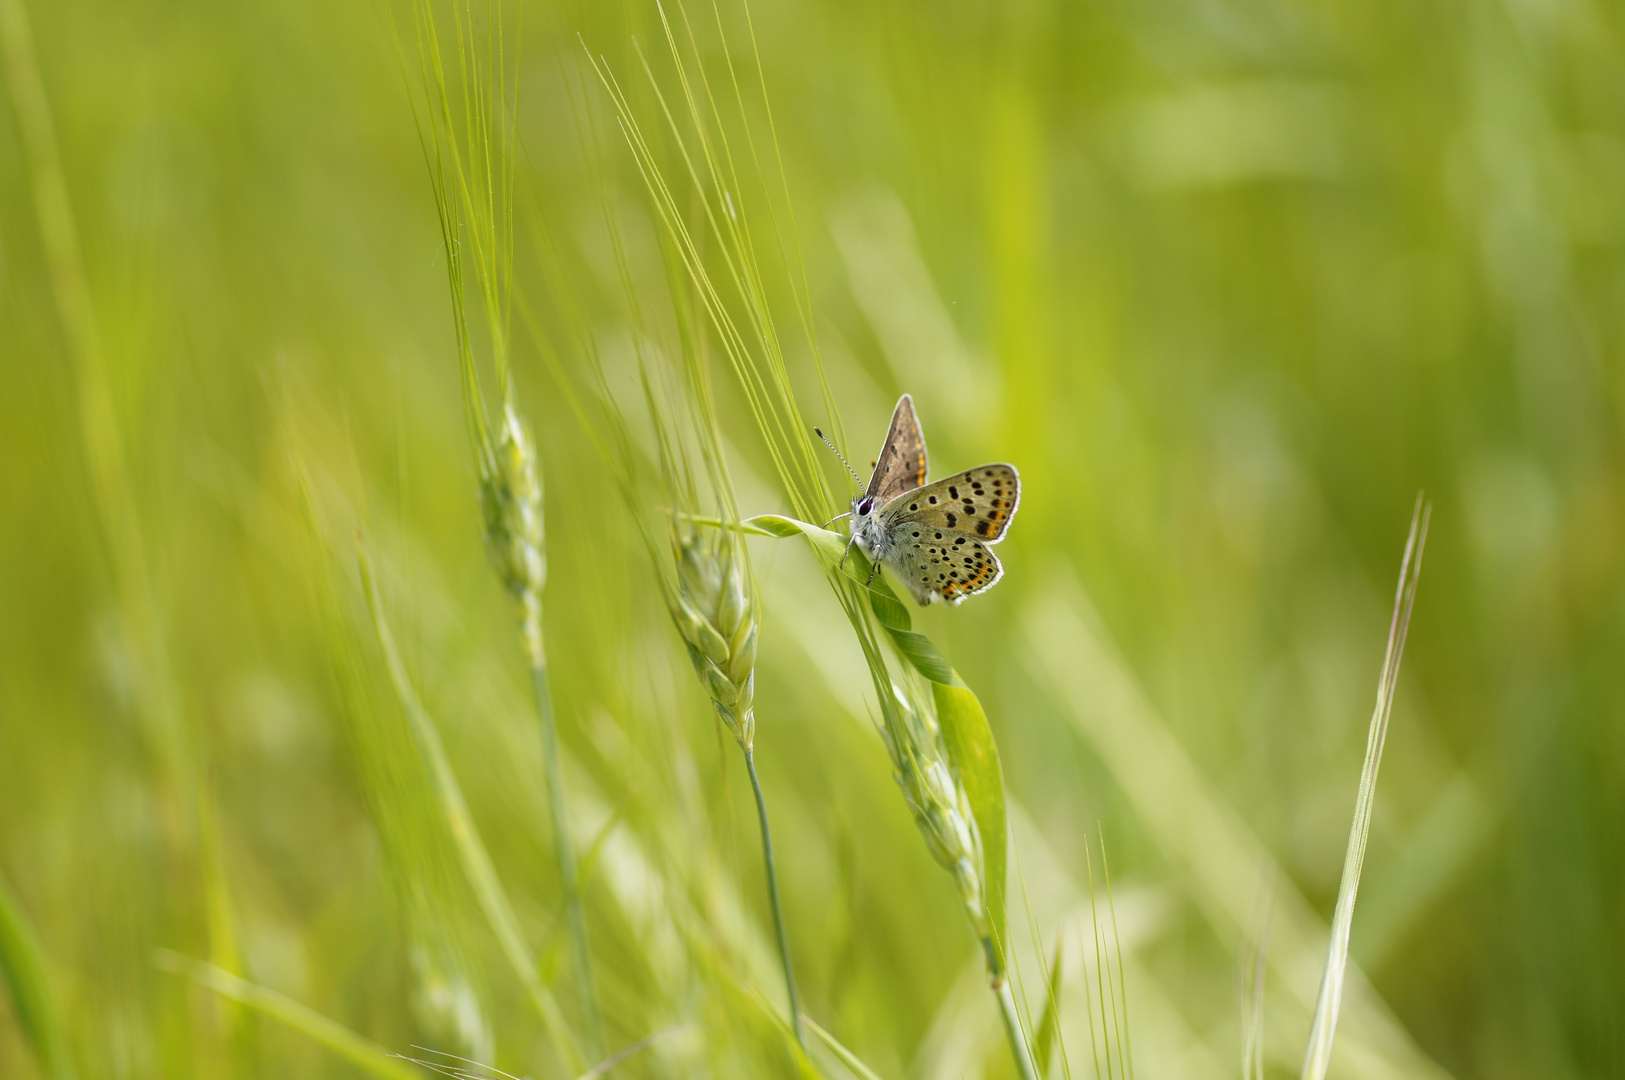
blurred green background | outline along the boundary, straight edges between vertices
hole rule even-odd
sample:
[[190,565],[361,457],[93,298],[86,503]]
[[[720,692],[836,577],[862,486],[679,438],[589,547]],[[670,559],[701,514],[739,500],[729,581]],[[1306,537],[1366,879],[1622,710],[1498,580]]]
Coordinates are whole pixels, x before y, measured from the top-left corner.
[[[1266,1037],[1272,1075],[1296,1075],[1339,875],[1406,524],[1419,488],[1436,506],[1361,892],[1335,1076],[1625,1076],[1625,474],[1625,19],[1591,0],[1146,1],[758,0],[751,7],[826,364],[856,460],[874,456],[897,394],[914,393],[937,471],[1008,459],[1025,482],[998,589],[917,619],[982,697],[1000,742],[1012,811],[1017,966],[1034,1015],[1044,995],[1035,952],[1061,939],[1069,1075],[1091,1076],[1089,868],[1110,857],[1136,1075],[1239,1076],[1242,1032],[1234,980],[1268,923]],[[212,960],[399,1051],[426,1044],[535,1076],[563,1076],[430,818],[354,577],[357,529],[375,552],[391,624],[532,946],[562,971],[539,747],[511,614],[482,551],[434,201],[385,7],[366,2],[51,1],[6,0],[8,101],[0,120],[0,872],[40,943],[79,1076],[355,1076],[316,1044],[160,969],[155,949]],[[778,1002],[748,787],[680,653],[629,519],[530,339],[516,331],[516,386],[541,442],[550,540],[546,624],[572,794],[590,861],[589,912],[612,1047],[680,1025],[616,1076],[789,1075],[749,989]],[[775,826],[791,939],[809,1013],[889,1078],[1008,1075],[976,948],[950,883],[922,849],[874,732],[863,663],[804,545],[753,540],[765,607],[757,746]],[[633,283],[657,305],[667,288],[642,189],[599,93],[579,124],[583,39],[630,86],[664,46],[652,4],[525,4],[520,35],[520,199],[537,207],[617,387],[632,385],[618,276],[601,234],[600,205],[624,217]],[[746,413],[718,371],[745,513],[787,510]],[[58,214],[29,117],[49,108],[88,294],[47,243]],[[42,1076],[19,1011],[0,1005],[0,1076]],[[549,285],[520,227],[516,291],[548,318]],[[45,100],[28,102],[27,39]],[[584,163],[582,122],[607,164]],[[721,4],[737,47],[743,9]]]

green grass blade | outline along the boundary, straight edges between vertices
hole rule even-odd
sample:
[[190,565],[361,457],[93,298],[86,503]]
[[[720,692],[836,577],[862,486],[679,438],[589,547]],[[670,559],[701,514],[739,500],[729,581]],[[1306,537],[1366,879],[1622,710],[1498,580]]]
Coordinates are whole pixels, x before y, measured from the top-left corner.
[[1417,584],[1431,510],[1419,494],[1404,553],[1375,709],[1369,726],[1367,747],[1332,925],[1329,946],[1302,1070],[1304,1080],[1323,1080],[1330,1065],[1332,1045],[1339,1014],[1355,903],[1368,841],[1378,775]]
[[577,1072],[588,1065],[553,995],[539,975],[533,955],[525,941],[517,917],[509,901],[468,807],[432,720],[413,687],[384,614],[375,576],[364,548],[358,545],[359,565],[375,627],[392,682],[419,750],[429,767],[436,798],[454,842],[456,851],[478,902],[508,962],[540,1014],[556,1049]]
[[1033,1059],[1040,1074],[1045,1073],[1058,1032],[1060,1004],[1063,983],[1062,974],[1062,936],[1058,933],[1050,960],[1046,983],[1046,997],[1043,1010],[1034,1031],[1033,1046]]
[[[1085,744],[1098,754],[1161,849],[1188,868],[1196,884],[1193,896],[1212,923],[1239,932],[1253,917],[1260,877],[1273,895],[1274,910],[1268,966],[1306,1018],[1313,1013],[1325,954],[1326,926],[1265,845],[1214,787],[1178,740],[1105,630],[1087,595],[1073,581],[1032,602],[1025,618],[1025,660],[1037,681],[1048,688]],[[1417,1045],[1370,984],[1358,977],[1349,1003],[1359,1021],[1347,1034],[1346,1047],[1374,1075],[1443,1077],[1448,1074]]]
[[804,1021],[809,1029],[837,1058],[852,1074],[862,1080],[880,1080],[879,1076],[854,1053],[831,1034],[809,1017],[804,1017]]
[[0,877],[0,973],[9,989],[19,1022],[33,1048],[43,1074],[56,1080],[66,1080],[74,1075],[66,1037],[44,956],[33,930],[4,879]]
[[422,1074],[372,1041],[301,1003],[274,990],[245,980],[217,966],[160,948],[155,955],[155,963],[161,969],[187,978],[226,999],[261,1013],[310,1038],[369,1074],[387,1080],[419,1080]]

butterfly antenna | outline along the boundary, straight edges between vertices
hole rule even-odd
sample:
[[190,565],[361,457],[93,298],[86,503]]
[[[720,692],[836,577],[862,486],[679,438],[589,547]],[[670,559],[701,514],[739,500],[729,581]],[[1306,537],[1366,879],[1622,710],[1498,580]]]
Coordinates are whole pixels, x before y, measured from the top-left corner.
[[837,456],[848,470],[860,488],[864,487],[864,482],[853,469],[841,453],[834,445],[822,432],[818,427],[814,427],[814,432]]

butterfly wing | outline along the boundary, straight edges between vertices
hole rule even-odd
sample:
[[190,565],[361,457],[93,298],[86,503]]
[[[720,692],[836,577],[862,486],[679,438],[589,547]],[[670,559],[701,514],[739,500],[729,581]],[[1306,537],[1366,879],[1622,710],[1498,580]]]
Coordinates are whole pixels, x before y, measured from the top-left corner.
[[1012,465],[990,463],[899,494],[882,508],[882,520],[889,534],[897,529],[898,540],[915,538],[909,534],[917,527],[932,531],[940,530],[996,544],[1007,530],[1019,503],[1019,475]]
[[992,586],[1002,575],[1002,566],[989,547],[1002,539],[1019,504],[1019,475],[1012,465],[991,463],[900,494],[880,510],[880,523],[886,539],[885,561],[923,607],[939,596],[952,604]]
[[888,433],[865,494],[874,501],[874,506],[883,506],[902,493],[925,484],[928,469],[926,448],[910,394],[904,394],[897,403]]
[[938,597],[957,604],[966,596],[989,589],[1002,575],[1002,566],[987,544],[977,539],[943,530],[920,526],[906,529],[886,557],[886,564],[898,578],[904,582],[920,605],[925,606]]

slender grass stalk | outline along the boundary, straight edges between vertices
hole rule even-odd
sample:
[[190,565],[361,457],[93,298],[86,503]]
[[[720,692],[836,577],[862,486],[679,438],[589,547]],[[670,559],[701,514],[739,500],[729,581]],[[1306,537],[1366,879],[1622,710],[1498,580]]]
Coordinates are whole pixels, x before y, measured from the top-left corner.
[[[1058,933],[1047,970],[1043,972],[1046,991],[1043,1011],[1035,1028],[1031,1054],[1040,1073],[1047,1071],[1059,1030],[1060,1007],[1063,984],[1063,937]],[[1064,1044],[1061,1048],[1063,1065],[1066,1061]]]
[[567,830],[567,812],[556,726],[545,661],[532,660],[531,671],[542,735],[544,763],[558,872],[565,901],[575,967],[581,982],[583,1010],[586,1022],[589,1052],[596,1057],[603,1053],[603,1029],[598,1007],[597,989],[592,966],[575,849]]
[[1243,1037],[1242,1046],[1243,1080],[1264,1080],[1264,997],[1266,986],[1268,948],[1272,913],[1272,894],[1264,890],[1260,895],[1257,916],[1249,926],[1245,947],[1241,949],[1236,974],[1237,1003],[1242,1015]]
[[499,943],[501,950],[534,1004],[560,1056],[572,1067],[585,1067],[586,1061],[550,990],[537,971],[537,965],[469,808],[433,721],[412,684],[390,628],[366,548],[358,543],[357,556],[366,598],[388,674],[417,749],[428,769],[434,796],[454,844],[455,851],[479,905]]
[[159,969],[187,978],[222,998],[271,1017],[290,1029],[301,1033],[366,1073],[384,1080],[417,1080],[422,1075],[405,1061],[391,1054],[383,1047],[311,1008],[270,988],[245,980],[217,966],[160,948],[153,959]]
[[1120,1058],[1124,1068],[1124,1075],[1131,1080],[1134,1076],[1131,1038],[1128,1011],[1128,997],[1126,989],[1126,967],[1123,958],[1105,842],[1103,826],[1100,826],[1100,845],[1103,872],[1107,893],[1109,914],[1112,930],[1112,942],[1117,960],[1118,973],[1117,1000],[1121,1002]]
[[[1101,1032],[1100,1051],[1104,1059],[1104,1076],[1109,1080],[1114,1076],[1127,1080],[1132,1076],[1132,1065],[1128,1047],[1126,990],[1120,941],[1117,932],[1114,904],[1111,897],[1109,873],[1105,866],[1105,846],[1103,835],[1100,842],[1104,880],[1108,896],[1108,916],[1111,922],[1110,943],[1102,929],[1098,909],[1092,856],[1086,846],[1085,853],[1091,924],[1095,956],[1095,980]],[[1116,945],[1118,978],[1115,984],[1111,971],[1112,943]],[[1093,1044],[1094,1033],[1091,1025],[1091,1039]],[[1097,1062],[1097,1074],[1101,1071]]]
[[807,1044],[781,905],[770,829],[764,797],[756,768],[753,749],[746,749],[744,756],[757,810],[770,903],[781,961],[785,975],[792,1026],[797,1042],[806,1050]]
[[[1075,587],[1063,587],[1032,603],[1025,617],[1023,661],[1063,706],[1068,722],[1102,758],[1153,837],[1187,867],[1200,886],[1193,895],[1215,924],[1243,928],[1255,910],[1258,875],[1268,880],[1275,900],[1268,966],[1285,992],[1308,1013],[1315,1009],[1316,993],[1296,977],[1303,964],[1322,962],[1326,954],[1326,928],[1269,851],[1216,792],[1174,735],[1108,634],[1086,595]],[[1358,1013],[1358,1026],[1345,1034],[1362,1058],[1379,1062],[1399,1076],[1442,1076],[1442,1070],[1419,1046],[1368,985],[1358,984],[1347,1004]]]
[[[669,608],[686,645],[693,668],[710,695],[716,715],[734,737],[743,754],[756,806],[770,903],[785,982],[792,1031],[804,1054],[808,1049],[783,914],[766,803],[754,760],[754,681],[759,622],[758,601],[741,537],[723,530],[702,532],[673,516],[672,535],[677,572],[674,583],[663,576]],[[673,460],[668,459],[666,473],[669,491],[680,496]]]
[[1322,978],[1301,1074],[1304,1080],[1323,1080],[1328,1070],[1341,1001],[1354,909],[1368,840],[1378,774],[1414,601],[1432,507],[1418,494],[1402,562],[1374,712],[1368,728],[1368,740]]
[[666,253],[681,370],[676,372],[661,353],[644,344],[652,336],[633,280],[615,214],[607,204],[601,207],[635,333],[634,348],[644,400],[651,421],[667,513],[667,543],[662,545],[646,518],[637,487],[640,467],[621,407],[607,387],[598,350],[588,335],[579,344],[593,374],[608,438],[600,442],[619,488],[656,569],[663,597],[697,676],[710,697],[716,717],[734,738],[744,755],[756,807],[775,936],[785,981],[791,1031],[804,1058],[809,1051],[783,912],[765,797],[753,757],[756,725],[754,690],[761,607],[747,549],[737,531],[696,527],[703,489],[723,521],[738,523],[739,511],[722,445],[708,369],[703,327],[694,310],[690,278],[670,244]]
[[[850,554],[851,570],[836,570],[847,546],[840,536],[818,526],[777,515],[763,515],[739,522],[711,519],[705,522],[722,530],[783,538],[802,536],[809,540],[820,558],[864,654],[881,707],[880,734],[891,759],[894,775],[930,853],[954,878],[985,957],[990,987],[996,994],[1007,984],[1006,823],[1002,774],[996,745],[979,701],[928,638],[912,629],[908,613],[884,579],[866,579],[867,561],[861,553]],[[893,681],[873,623],[879,622],[901,660],[905,676],[901,684]],[[1018,1022],[1011,1048],[1019,1066],[1031,1067],[1031,1054]]]
[[1010,980],[1005,979],[994,990],[1008,1043],[1019,1074],[1023,1080],[1038,1080],[1038,1074],[1022,1031]]
[[810,1017],[806,1017],[805,1022],[811,1032],[822,1041],[825,1045],[850,1072],[861,1080],[880,1080],[879,1076],[848,1048]]

